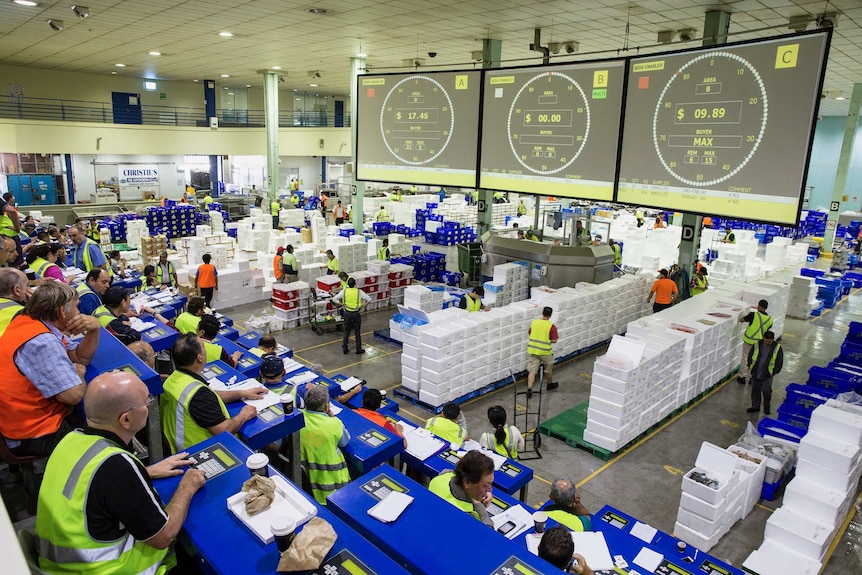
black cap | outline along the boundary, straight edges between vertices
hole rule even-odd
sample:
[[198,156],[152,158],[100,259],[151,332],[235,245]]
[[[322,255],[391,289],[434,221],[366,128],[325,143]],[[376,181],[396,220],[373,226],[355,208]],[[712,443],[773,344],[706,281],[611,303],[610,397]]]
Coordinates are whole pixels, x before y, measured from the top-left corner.
[[260,370],[261,377],[276,377],[280,375],[284,372],[284,365],[282,359],[273,354],[268,354],[263,357],[263,361]]
[[103,304],[108,307],[116,307],[120,305],[125,298],[129,295],[130,291],[125,288],[117,286],[113,286],[106,291],[102,297]]

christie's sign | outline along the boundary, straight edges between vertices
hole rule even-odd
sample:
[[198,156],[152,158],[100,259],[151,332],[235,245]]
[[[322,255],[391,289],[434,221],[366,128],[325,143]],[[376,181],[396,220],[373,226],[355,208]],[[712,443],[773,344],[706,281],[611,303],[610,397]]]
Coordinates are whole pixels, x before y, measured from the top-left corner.
[[147,186],[158,185],[159,181],[159,171],[157,165],[135,165],[133,166],[119,166],[119,178],[121,186]]

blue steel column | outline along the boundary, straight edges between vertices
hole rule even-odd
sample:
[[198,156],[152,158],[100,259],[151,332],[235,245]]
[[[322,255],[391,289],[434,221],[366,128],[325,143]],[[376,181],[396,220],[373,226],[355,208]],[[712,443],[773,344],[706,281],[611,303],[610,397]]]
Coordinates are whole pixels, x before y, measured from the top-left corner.
[[64,161],[66,170],[66,204],[75,204],[75,192],[73,168],[72,156],[69,154],[64,155]]
[[269,192],[269,201],[277,200],[279,179],[279,162],[278,151],[279,147],[278,100],[278,87],[279,77],[276,72],[263,71],[264,87],[265,122],[267,145],[267,188]]
[[351,198],[351,211],[354,228],[358,234],[363,232],[364,220],[363,216],[365,187],[364,182],[356,181],[357,135],[357,123],[358,77],[365,73],[366,59],[361,57],[350,58],[351,78],[350,122],[351,130],[351,160],[354,167],[353,180],[353,185],[356,191]]
[[[217,117],[216,104],[216,92],[214,80],[204,80],[204,97],[206,117],[206,125],[210,125],[211,119]],[[218,173],[219,159],[219,155],[210,155],[209,158],[211,189],[212,194],[214,197],[218,194],[219,188],[219,178]]]

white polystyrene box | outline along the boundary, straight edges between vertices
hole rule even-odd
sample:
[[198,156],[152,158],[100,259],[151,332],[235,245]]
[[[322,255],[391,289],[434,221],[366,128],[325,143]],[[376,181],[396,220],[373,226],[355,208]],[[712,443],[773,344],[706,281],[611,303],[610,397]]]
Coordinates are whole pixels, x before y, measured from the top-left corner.
[[680,507],[688,510],[708,520],[714,521],[719,519],[725,514],[725,504],[727,502],[723,499],[714,504],[711,504],[689,494],[682,492],[680,502]]
[[765,538],[772,539],[795,550],[804,555],[820,561],[822,560],[831,541],[835,530],[835,526],[819,521],[785,507],[781,507],[771,514],[767,521],[764,533]]
[[703,517],[684,508],[678,508],[677,523],[682,525],[708,538],[720,531],[723,527],[722,523],[723,517],[714,520],[710,520]]
[[753,551],[743,563],[743,567],[747,572],[759,575],[787,575],[791,573],[795,575],[817,575],[820,571],[822,565],[820,561],[805,556],[773,539],[765,539],[759,549]]
[[[760,498],[762,487],[765,477],[767,465],[767,457],[744,449],[735,445],[727,448],[728,451],[735,454],[738,458],[737,467],[740,471],[741,482],[745,484],[745,497],[743,517],[748,515]],[[742,457],[743,455],[748,457],[749,459]]]
[[857,445],[862,444],[862,416],[850,411],[846,411],[837,407],[838,402],[832,404],[828,403],[817,407],[812,413],[809,429],[838,440]]
[[402,366],[402,378],[408,378],[416,381],[420,381],[420,370],[411,368],[406,366]]
[[420,353],[423,358],[438,359],[446,357],[449,353],[449,345],[435,346],[424,343],[420,347]]
[[858,484],[860,466],[854,467],[850,473],[844,474],[828,469],[807,460],[798,459],[796,466],[796,475],[813,481],[819,484],[824,488],[845,492],[850,490],[854,485]]
[[802,459],[840,473],[847,473],[859,463],[860,449],[858,445],[851,444],[810,429],[799,443],[798,458]]
[[675,522],[673,533],[674,536],[701,551],[708,552],[718,542],[725,532],[720,531],[708,537],[677,522]]
[[402,354],[401,359],[401,364],[406,367],[417,370],[421,369],[421,357],[413,357],[407,356]]
[[411,391],[416,392],[420,391],[420,383],[418,380],[406,377],[402,375],[402,386]]
[[849,507],[850,497],[847,493],[826,489],[816,483],[801,477],[796,477],[786,485],[782,502],[783,506],[828,524],[835,525],[841,522]]
[[[727,496],[732,486],[736,465],[737,456],[707,442],[703,442],[696,460],[695,467],[684,476],[682,482],[682,490],[709,503],[714,504]],[[712,479],[718,481],[718,488],[713,488],[693,480],[689,477],[694,471],[705,472]]]

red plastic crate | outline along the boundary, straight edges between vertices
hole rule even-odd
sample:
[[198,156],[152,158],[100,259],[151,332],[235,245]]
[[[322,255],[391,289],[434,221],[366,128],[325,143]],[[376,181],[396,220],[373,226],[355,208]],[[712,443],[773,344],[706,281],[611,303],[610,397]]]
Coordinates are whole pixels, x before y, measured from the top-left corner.
[[299,300],[293,300],[285,301],[281,300],[275,299],[273,301],[273,306],[278,309],[285,310],[285,311],[290,310],[297,309],[299,306]]

